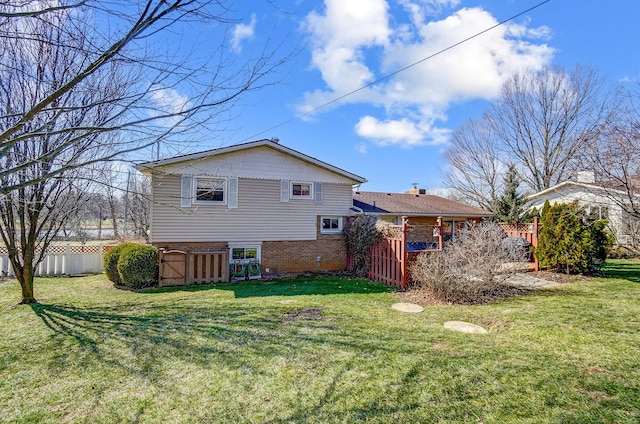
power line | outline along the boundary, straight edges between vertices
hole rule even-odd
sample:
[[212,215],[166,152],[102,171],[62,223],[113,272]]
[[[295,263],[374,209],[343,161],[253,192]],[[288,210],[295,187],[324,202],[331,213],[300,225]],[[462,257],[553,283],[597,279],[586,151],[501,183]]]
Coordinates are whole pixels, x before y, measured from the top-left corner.
[[509,22],[529,12],[538,8],[552,0],[544,0],[529,8],[477,33],[438,51],[406,66],[379,78],[358,88],[339,96],[308,111],[301,113],[278,124],[269,128],[244,139],[242,142],[254,139],[260,135],[271,131],[303,117],[310,115],[318,111],[347,97],[390,78],[396,75],[459,46]]

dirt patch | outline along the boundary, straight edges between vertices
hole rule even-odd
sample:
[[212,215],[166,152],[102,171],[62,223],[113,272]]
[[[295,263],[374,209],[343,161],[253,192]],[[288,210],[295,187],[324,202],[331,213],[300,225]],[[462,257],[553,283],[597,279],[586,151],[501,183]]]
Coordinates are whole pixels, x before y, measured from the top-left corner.
[[403,302],[414,303],[422,305],[443,305],[464,304],[468,305],[492,303],[500,300],[518,296],[524,296],[530,292],[524,289],[510,286],[502,285],[494,289],[489,290],[474,299],[469,301],[453,302],[444,301],[436,297],[431,291],[418,287],[410,287],[407,291],[394,293],[395,296]]
[[570,274],[560,273],[548,271],[534,271],[527,274],[540,279],[551,281],[562,284],[575,282],[580,281],[586,281],[595,277],[591,276],[587,276],[582,274]]
[[291,321],[303,319],[319,320],[323,318],[322,315],[323,307],[312,307],[308,308],[303,308],[288,312],[283,315],[283,319],[287,321]]

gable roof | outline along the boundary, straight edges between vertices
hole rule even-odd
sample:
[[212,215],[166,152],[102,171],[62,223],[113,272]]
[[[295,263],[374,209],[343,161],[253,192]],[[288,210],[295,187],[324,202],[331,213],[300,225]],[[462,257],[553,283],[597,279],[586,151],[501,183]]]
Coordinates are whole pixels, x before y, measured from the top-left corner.
[[403,215],[412,216],[434,216],[486,217],[495,215],[493,213],[452,200],[433,195],[423,194],[391,193],[357,191],[353,193],[354,205],[366,213]]
[[587,183],[571,181],[568,180],[546,189],[529,195],[526,199],[527,202],[531,202],[540,198],[544,198],[549,195],[556,192],[560,192],[571,189],[581,189],[584,191],[592,193],[600,193],[603,195],[607,195],[608,193],[617,194],[624,194],[624,192],[620,190],[612,184],[607,182]]
[[178,156],[161,160],[144,162],[136,164],[135,167],[138,171],[149,173],[155,170],[177,164],[207,159],[222,155],[261,147],[265,147],[295,158],[329,171],[351,180],[355,183],[363,183],[368,181],[362,177],[300,152],[282,145],[275,139],[263,139],[209,150],[195,153]]

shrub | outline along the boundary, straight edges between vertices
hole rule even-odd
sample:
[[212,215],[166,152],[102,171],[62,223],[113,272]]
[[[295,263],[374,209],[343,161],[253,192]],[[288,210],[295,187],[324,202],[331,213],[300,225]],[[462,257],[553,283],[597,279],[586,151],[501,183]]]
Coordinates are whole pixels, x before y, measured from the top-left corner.
[[352,257],[352,273],[357,276],[361,277],[365,275],[369,266],[370,254],[372,246],[381,240],[386,235],[388,225],[372,215],[360,215],[347,222],[343,230],[346,246]]
[[122,250],[126,249],[132,246],[136,246],[137,244],[129,242],[125,242],[127,243],[122,243],[112,248],[104,254],[103,259],[104,267],[107,278],[111,281],[117,285],[122,283],[118,271],[117,266]]
[[599,267],[606,258],[607,249],[612,245],[612,237],[606,230],[607,221],[590,219],[583,208],[576,202],[569,204],[556,204],[548,209],[542,219],[542,228],[539,235],[539,241],[536,254],[541,266],[556,271],[560,271],[568,273],[588,273]]
[[424,252],[419,255],[410,270],[413,277],[417,282],[419,286],[428,290],[436,297],[447,302],[468,304],[481,302],[500,286],[500,280],[497,275],[506,272],[505,263],[516,262],[526,262],[528,251],[522,243],[517,243],[512,240],[505,239],[504,231],[497,223],[487,222],[476,226],[472,226],[460,232],[453,241],[448,242],[443,251]]
[[135,244],[122,250],[120,256],[117,267],[121,282],[125,286],[134,289],[138,289],[153,286],[157,284],[158,268],[157,264],[158,256],[158,251],[154,246],[148,245],[137,245]]

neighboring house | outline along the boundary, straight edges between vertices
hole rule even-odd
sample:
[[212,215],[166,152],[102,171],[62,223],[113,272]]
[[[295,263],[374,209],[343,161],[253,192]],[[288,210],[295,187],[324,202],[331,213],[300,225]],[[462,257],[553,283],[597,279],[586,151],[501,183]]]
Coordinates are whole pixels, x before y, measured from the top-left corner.
[[566,181],[527,197],[525,206],[525,210],[531,210],[535,207],[540,213],[547,199],[551,205],[566,203],[571,203],[575,201],[586,208],[588,213],[593,213],[599,218],[608,220],[610,229],[618,244],[623,245],[637,244],[640,227],[638,221],[627,214],[620,205],[626,198],[626,194],[609,186],[610,184],[595,181],[593,173],[587,172],[580,172],[576,181]]
[[346,251],[341,233],[346,217],[352,215],[352,186],[366,182],[364,178],[279,144],[277,139],[256,141],[137,165],[138,170],[151,176],[153,201],[150,242],[158,248],[195,252],[229,250],[229,263],[248,262],[258,265],[260,271],[252,275],[302,272],[312,270],[344,270],[346,262]]
[[354,208],[361,209],[363,213],[377,215],[383,220],[396,224],[400,224],[402,215],[408,217],[408,224],[414,228],[408,236],[409,242],[417,244],[426,244],[426,248],[432,248],[438,241],[438,218],[443,219],[444,235],[445,242],[455,236],[456,232],[465,227],[468,222],[480,222],[482,219],[492,217],[493,213],[452,200],[433,195],[426,194],[426,190],[416,188],[402,193],[391,193],[356,191],[353,195]]

